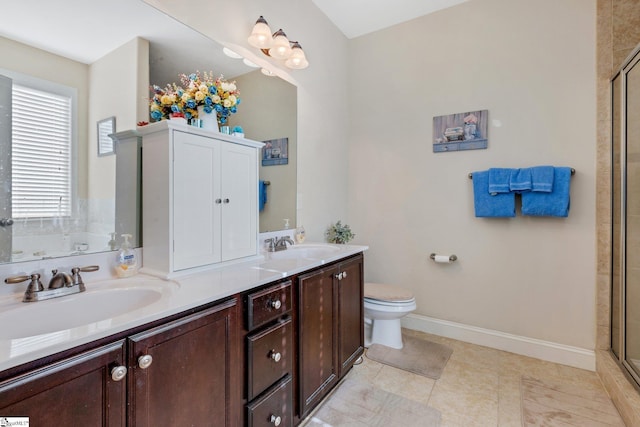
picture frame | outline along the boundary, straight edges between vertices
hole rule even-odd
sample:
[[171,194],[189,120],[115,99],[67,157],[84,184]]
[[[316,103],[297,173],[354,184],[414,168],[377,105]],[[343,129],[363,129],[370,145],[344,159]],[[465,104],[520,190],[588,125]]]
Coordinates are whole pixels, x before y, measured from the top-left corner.
[[439,152],[458,151],[480,149],[486,149],[488,145],[488,110],[479,110],[433,117],[433,153]]
[[262,166],[287,165],[288,163],[288,138],[281,138],[262,141],[266,144],[262,149]]
[[114,146],[114,142],[109,135],[116,132],[116,120],[115,116],[114,116],[97,121],[97,142],[98,156],[101,157],[115,154]]

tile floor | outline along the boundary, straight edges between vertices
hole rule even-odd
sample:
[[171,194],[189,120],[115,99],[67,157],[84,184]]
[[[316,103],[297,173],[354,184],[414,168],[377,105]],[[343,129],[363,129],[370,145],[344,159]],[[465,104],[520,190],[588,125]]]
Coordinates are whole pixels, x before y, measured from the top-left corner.
[[[604,389],[596,373],[489,348],[411,330],[404,330],[405,333],[444,344],[452,348],[453,352],[440,378],[435,380],[397,369],[365,358],[363,363],[354,367],[346,378],[367,382],[380,389],[429,406],[441,412],[441,427],[506,426],[523,426],[521,403],[521,379],[523,375],[556,384],[566,384],[580,389],[604,392]],[[311,422],[307,421],[307,426],[313,426]]]

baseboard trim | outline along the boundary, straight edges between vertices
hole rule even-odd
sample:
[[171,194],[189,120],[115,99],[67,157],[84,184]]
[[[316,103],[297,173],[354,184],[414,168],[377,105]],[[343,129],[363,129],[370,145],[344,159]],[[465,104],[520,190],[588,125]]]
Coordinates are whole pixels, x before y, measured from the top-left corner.
[[402,326],[406,328],[493,348],[578,368],[595,371],[596,364],[594,351],[537,339],[502,332],[414,314],[410,314],[402,319]]

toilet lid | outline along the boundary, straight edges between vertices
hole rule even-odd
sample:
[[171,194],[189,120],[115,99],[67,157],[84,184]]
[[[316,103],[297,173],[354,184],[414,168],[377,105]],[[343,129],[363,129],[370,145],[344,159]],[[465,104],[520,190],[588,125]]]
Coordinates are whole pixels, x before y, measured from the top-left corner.
[[370,283],[364,283],[364,297],[381,301],[398,302],[407,302],[414,299],[414,295],[410,290],[396,286],[386,285],[388,284]]

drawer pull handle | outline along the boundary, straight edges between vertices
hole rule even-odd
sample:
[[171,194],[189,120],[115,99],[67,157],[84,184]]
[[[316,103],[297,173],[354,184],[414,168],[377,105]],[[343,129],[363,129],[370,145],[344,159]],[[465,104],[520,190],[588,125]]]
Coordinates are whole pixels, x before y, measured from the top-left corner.
[[113,381],[120,381],[124,379],[127,373],[127,368],[124,366],[115,366],[111,371],[111,377]]
[[273,309],[278,310],[281,308],[282,304],[280,300],[274,300],[276,301],[271,301],[271,304],[270,304]]
[[150,355],[143,355],[138,358],[138,366],[142,369],[146,369],[152,364],[153,360],[152,356]]
[[275,362],[277,363],[278,362],[281,360],[281,353],[279,352],[274,351],[276,350],[271,350],[271,359]]
[[280,416],[271,415],[270,420],[270,422],[274,424],[276,427],[280,425],[282,420]]
[[340,274],[336,274],[335,277],[336,278],[339,280],[342,280],[343,276],[343,273],[338,273]]

